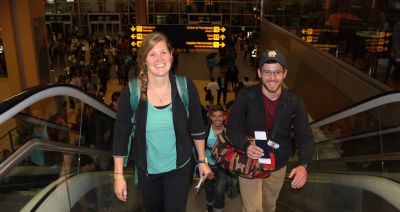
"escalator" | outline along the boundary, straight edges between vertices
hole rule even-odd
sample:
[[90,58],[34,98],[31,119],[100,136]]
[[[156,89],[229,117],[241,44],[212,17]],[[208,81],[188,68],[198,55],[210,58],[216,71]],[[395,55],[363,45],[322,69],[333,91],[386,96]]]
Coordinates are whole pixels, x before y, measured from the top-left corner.
[[[4,134],[0,136],[0,150],[1,154],[0,175],[0,205],[1,211],[121,211],[142,211],[141,197],[133,181],[131,168],[126,169],[129,194],[128,203],[124,204],[116,199],[113,190],[113,161],[111,149],[96,149],[96,136],[99,132],[99,124],[105,123],[95,123],[99,116],[107,116],[115,120],[115,112],[103,103],[79,90],[71,86],[63,85],[59,86],[34,87],[0,103],[0,126]],[[74,100],[75,108],[68,104]]]
[[[133,168],[127,168],[128,203],[124,204],[116,200],[113,190],[112,153],[109,149],[96,149],[95,134],[99,133],[94,118],[100,114],[115,119],[115,112],[106,105],[76,88],[63,85],[50,86],[33,88],[0,103],[0,152],[7,150],[13,154],[1,160],[0,169],[0,207],[2,211],[100,211],[104,210],[119,211],[143,211],[140,194],[133,182]],[[311,124],[315,139],[313,164],[309,169],[308,181],[304,189],[294,190],[290,188],[290,179],[286,180],[280,195],[277,211],[400,211],[400,144],[399,140],[400,134],[400,93],[393,92],[384,94],[367,100]],[[54,119],[54,114],[60,114],[65,120]],[[75,109],[69,105],[72,98],[75,102]],[[298,154],[294,152],[291,160],[296,161]],[[288,171],[296,164],[288,163]],[[195,201],[200,199],[189,197]],[[241,211],[239,207],[233,211]]]
[[[400,154],[400,92],[389,92],[363,101],[318,121],[312,122],[311,126],[315,139],[313,164],[310,168],[307,184],[303,189],[296,191],[290,188],[290,180],[286,181],[280,196],[280,201],[286,203],[302,211],[400,211]],[[296,162],[296,155],[291,159]]]

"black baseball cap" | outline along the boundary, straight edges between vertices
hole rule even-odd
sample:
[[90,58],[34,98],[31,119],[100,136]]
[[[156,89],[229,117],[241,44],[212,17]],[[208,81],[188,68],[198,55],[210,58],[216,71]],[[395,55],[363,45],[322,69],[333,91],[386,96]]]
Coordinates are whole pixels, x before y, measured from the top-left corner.
[[270,61],[274,61],[280,64],[284,67],[287,67],[287,63],[285,57],[283,53],[277,50],[265,50],[261,55],[259,64],[259,68],[260,68],[266,63]]

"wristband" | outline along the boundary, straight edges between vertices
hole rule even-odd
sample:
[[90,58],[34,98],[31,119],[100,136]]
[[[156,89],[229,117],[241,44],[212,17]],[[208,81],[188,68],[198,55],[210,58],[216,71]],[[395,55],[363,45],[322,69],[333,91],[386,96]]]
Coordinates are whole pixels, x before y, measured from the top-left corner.
[[118,176],[114,176],[114,180],[123,180],[126,178],[122,175],[116,175]]
[[206,158],[205,156],[204,160],[198,160],[199,165],[201,163],[209,164],[208,163],[207,156]]

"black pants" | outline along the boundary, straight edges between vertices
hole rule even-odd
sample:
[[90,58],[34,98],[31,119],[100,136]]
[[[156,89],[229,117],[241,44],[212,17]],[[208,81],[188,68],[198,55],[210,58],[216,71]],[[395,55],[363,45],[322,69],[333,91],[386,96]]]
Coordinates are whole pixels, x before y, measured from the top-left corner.
[[225,187],[227,176],[225,171],[215,166],[210,165],[211,168],[215,175],[215,178],[211,180],[207,180],[205,183],[204,187],[206,195],[207,206],[209,206],[215,209],[223,209],[225,205],[224,203],[225,201]]
[[221,96],[222,94],[223,100],[223,104],[226,104],[227,92],[227,88],[220,88],[218,91],[217,98],[217,102],[220,103]]
[[138,169],[138,177],[139,187],[141,191],[146,212],[183,212],[185,211],[187,195],[189,186],[193,176],[193,166],[191,161],[183,167],[178,169],[173,170],[165,173],[157,174],[150,174],[146,175],[145,173]]

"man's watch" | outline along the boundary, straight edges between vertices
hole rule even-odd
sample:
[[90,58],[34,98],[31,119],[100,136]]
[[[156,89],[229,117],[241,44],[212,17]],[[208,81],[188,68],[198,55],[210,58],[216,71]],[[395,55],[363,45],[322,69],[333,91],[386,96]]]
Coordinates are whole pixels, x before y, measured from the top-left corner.
[[198,163],[203,163],[208,164],[208,161],[206,156],[204,160],[198,160]]

